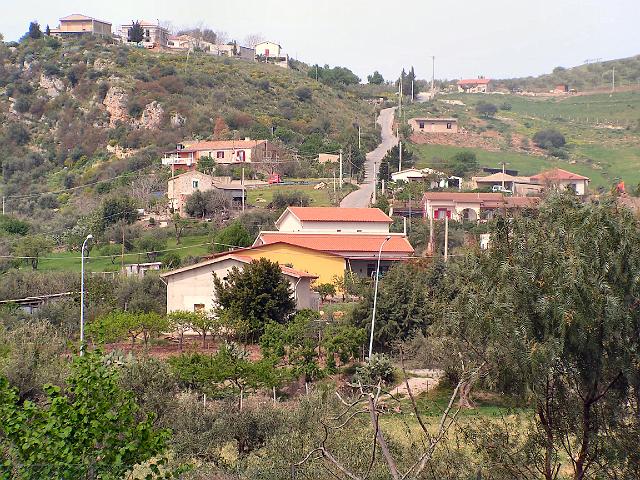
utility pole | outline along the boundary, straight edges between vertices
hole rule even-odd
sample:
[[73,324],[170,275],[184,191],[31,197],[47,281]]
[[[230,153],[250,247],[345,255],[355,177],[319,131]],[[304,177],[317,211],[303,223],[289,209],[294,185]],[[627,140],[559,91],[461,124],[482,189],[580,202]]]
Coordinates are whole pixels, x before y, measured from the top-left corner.
[[377,201],[376,195],[377,185],[377,162],[374,162],[374,167],[373,178],[374,186],[372,199],[372,203],[375,204]]
[[445,215],[445,225],[444,246],[444,262],[447,262],[448,258],[448,233],[449,225],[448,218],[449,220],[449,215],[448,210]]
[[361,127],[359,123],[358,125],[358,147],[360,151],[361,149]]
[[612,93],[615,92],[615,67],[613,67],[612,70]]
[[342,189],[343,187],[343,151],[341,148],[339,151],[339,188]]
[[413,104],[414,100],[414,80],[412,77],[411,90],[411,101]]
[[2,198],[2,215],[5,215],[5,201],[6,197],[4,195]]
[[245,170],[243,166],[242,168],[241,178],[242,194],[242,212],[246,211],[245,210]]
[[502,165],[502,191],[504,192],[505,187],[505,183],[504,179],[505,175],[505,163],[503,160]]
[[402,75],[401,75],[399,83],[399,115],[401,118],[402,114],[402,102],[403,88],[403,84],[402,86],[403,80]]
[[400,140],[398,144],[399,150],[399,167],[398,172],[402,171],[402,143]]
[[432,56],[432,73],[431,92],[431,98],[433,99],[435,95],[434,83],[435,75],[435,56]]

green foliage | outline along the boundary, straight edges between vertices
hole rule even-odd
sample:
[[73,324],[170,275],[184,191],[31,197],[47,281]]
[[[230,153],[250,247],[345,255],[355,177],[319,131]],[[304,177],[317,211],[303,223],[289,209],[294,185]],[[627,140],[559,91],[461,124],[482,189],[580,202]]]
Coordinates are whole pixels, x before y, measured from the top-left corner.
[[476,104],[476,112],[480,115],[487,117],[493,117],[497,112],[498,108],[493,104],[483,101],[481,101]]
[[0,230],[10,234],[25,236],[29,232],[30,228],[30,224],[27,222],[14,217],[9,215],[0,215]]
[[35,235],[31,235],[20,238],[16,244],[13,252],[15,256],[26,257],[25,262],[30,263],[34,271],[38,268],[38,266],[40,257],[45,255],[53,250],[53,241],[48,237],[41,234],[37,234]]
[[374,71],[372,75],[367,76],[367,80],[369,84],[381,85],[384,83],[384,79],[382,75],[376,70],[377,71]]
[[141,43],[144,39],[144,30],[139,21],[132,21],[131,26],[128,32],[128,42]]
[[163,255],[162,260],[164,267],[170,269],[175,269],[180,267],[181,263],[181,258],[179,254],[175,252],[168,252]]
[[145,346],[147,346],[150,339],[160,334],[168,329],[169,325],[167,318],[154,312],[145,313],[139,312],[112,311],[100,317],[88,325],[87,329],[89,335],[98,341],[104,343],[108,343],[115,342],[127,337],[131,338],[132,345],[134,344],[137,337],[142,335]]
[[312,78],[316,78],[323,83],[332,86],[338,86],[343,87],[347,85],[355,85],[360,82],[360,78],[347,68],[337,66],[332,68],[327,65],[323,67],[316,65],[309,67],[308,76]]
[[210,175],[214,175],[216,168],[216,164],[214,159],[210,156],[205,156],[200,158],[199,158],[198,162],[196,166],[197,171]]
[[327,353],[328,361],[333,360],[336,355],[343,365],[354,359],[357,359],[360,347],[366,343],[366,330],[344,323],[330,324],[324,331],[322,344]]
[[98,354],[90,353],[75,359],[72,374],[65,389],[52,386],[46,387],[47,401],[42,405],[28,401],[20,404],[15,391],[10,386],[5,378],[0,378],[0,428],[5,462],[0,469],[7,477],[31,478],[121,478],[134,466],[147,461],[162,453],[165,449],[168,432],[152,428],[152,417],[137,418],[139,409],[132,396],[118,385],[118,377],[113,367],[107,367]]
[[378,208],[384,212],[389,212],[390,207],[390,203],[389,200],[386,195],[378,195],[377,199],[375,204],[372,204],[372,207],[377,208]]
[[270,203],[271,208],[278,210],[283,210],[290,206],[300,206],[305,207],[311,205],[311,199],[309,195],[301,191],[281,191],[274,194],[271,204]]
[[134,200],[128,196],[121,196],[117,197],[112,197],[103,201],[99,211],[98,225],[95,226],[102,232],[108,227],[117,223],[122,222],[126,224],[132,224],[137,220],[138,216],[136,205]]
[[448,168],[454,176],[464,177],[478,170],[479,168],[479,164],[475,152],[471,151],[462,151],[455,154],[448,162]]
[[185,203],[185,211],[191,216],[202,218],[217,216],[228,210],[231,206],[229,200],[225,197],[223,193],[216,189],[212,189],[203,192],[199,190],[188,196],[188,197]]
[[234,221],[226,227],[219,231],[214,238],[214,243],[213,248],[215,252],[222,252],[239,247],[248,247],[253,243],[253,239],[249,233],[242,224],[237,221]]
[[558,131],[553,129],[548,129],[546,130],[538,131],[533,137],[534,144],[541,148],[547,149],[549,150],[558,149],[564,146],[566,142],[564,135]]
[[[386,181],[390,179],[390,172],[396,172],[399,170],[400,152],[399,146],[395,144],[388,152],[383,159],[383,162],[387,161],[389,172],[389,178],[386,178]],[[405,142],[402,145],[402,169],[410,168],[415,165],[415,160],[414,156],[412,152],[406,149]]]
[[379,383],[386,385],[392,383],[394,379],[394,370],[393,365],[389,357],[384,354],[380,354],[374,353],[367,363],[357,367],[353,382],[362,384],[364,386],[371,386],[376,385]]
[[39,23],[35,21],[31,21],[33,22],[30,22],[29,27],[27,34],[28,38],[33,39],[39,39],[43,37],[43,36]]
[[160,251],[166,249],[166,238],[162,238],[152,233],[150,233],[136,240],[136,249],[140,252],[144,252],[146,255],[149,262],[155,262],[158,256]]
[[322,301],[326,301],[327,297],[332,296],[336,294],[336,288],[334,284],[330,283],[320,283],[322,284],[317,284],[313,286],[313,290],[315,290],[319,294]]
[[311,89],[310,88],[305,86],[301,86],[296,89],[295,92],[297,99],[303,102],[307,102],[311,100],[312,98],[313,93]]
[[295,309],[295,302],[290,284],[282,273],[279,264],[262,258],[249,263],[241,270],[236,267],[229,271],[225,280],[221,279],[214,275],[214,290],[218,305],[216,313],[228,323],[230,327],[235,330],[236,334],[255,342],[261,335],[269,322],[286,323]]

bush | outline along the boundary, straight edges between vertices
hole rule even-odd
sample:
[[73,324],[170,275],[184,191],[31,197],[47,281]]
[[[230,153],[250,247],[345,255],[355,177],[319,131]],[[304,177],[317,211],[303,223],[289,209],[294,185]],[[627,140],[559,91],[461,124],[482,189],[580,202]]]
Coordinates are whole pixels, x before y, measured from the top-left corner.
[[357,368],[354,377],[354,382],[359,382],[363,385],[376,385],[379,383],[386,385],[394,381],[394,369],[390,359],[384,354],[373,354],[369,362]]
[[311,201],[311,197],[307,194],[303,192],[299,191],[293,191],[289,192],[279,192],[274,195],[271,203],[271,207],[277,209],[285,209],[289,206],[298,206],[305,207],[310,205]]
[[510,111],[512,110],[512,106],[510,103],[506,102],[505,102],[500,105],[500,109],[506,111]]
[[181,259],[179,255],[175,252],[167,252],[163,257],[163,264],[166,268],[173,269],[180,267],[181,261]]
[[497,113],[497,107],[493,104],[484,101],[480,101],[476,106],[476,112],[481,115],[487,117],[491,117]]
[[556,130],[552,129],[548,129],[546,130],[539,131],[533,136],[533,141],[538,147],[550,150],[554,148],[561,148],[566,144],[566,140],[563,134]]
[[295,94],[299,101],[305,102],[311,100],[312,96],[312,92],[310,88],[308,87],[300,87],[295,90]]
[[24,113],[28,111],[29,111],[31,105],[27,97],[20,97],[15,101],[14,105],[14,109],[19,113]]

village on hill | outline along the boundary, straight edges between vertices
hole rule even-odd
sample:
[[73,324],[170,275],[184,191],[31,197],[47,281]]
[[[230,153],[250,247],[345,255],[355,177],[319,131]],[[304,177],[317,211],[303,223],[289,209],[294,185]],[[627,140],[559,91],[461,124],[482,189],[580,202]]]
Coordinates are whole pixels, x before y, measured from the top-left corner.
[[535,77],[500,79],[479,74],[439,81],[435,70],[418,73],[409,65],[390,80],[376,70],[365,81],[346,66],[307,64],[256,33],[240,41],[205,24],[179,29],[166,22],[138,19],[119,25],[81,13],[63,13],[53,27],[33,20],[19,42],[0,38],[0,196],[0,479],[368,479],[616,480],[640,478],[640,249],[640,120],[640,57],[591,63]]

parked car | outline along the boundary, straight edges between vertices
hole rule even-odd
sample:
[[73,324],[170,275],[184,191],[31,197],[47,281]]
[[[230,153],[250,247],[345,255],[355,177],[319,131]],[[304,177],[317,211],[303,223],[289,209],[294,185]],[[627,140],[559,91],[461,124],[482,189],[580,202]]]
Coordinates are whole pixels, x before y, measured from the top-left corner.
[[497,193],[511,194],[513,192],[512,191],[506,188],[501,185],[494,185],[492,188],[492,192]]

